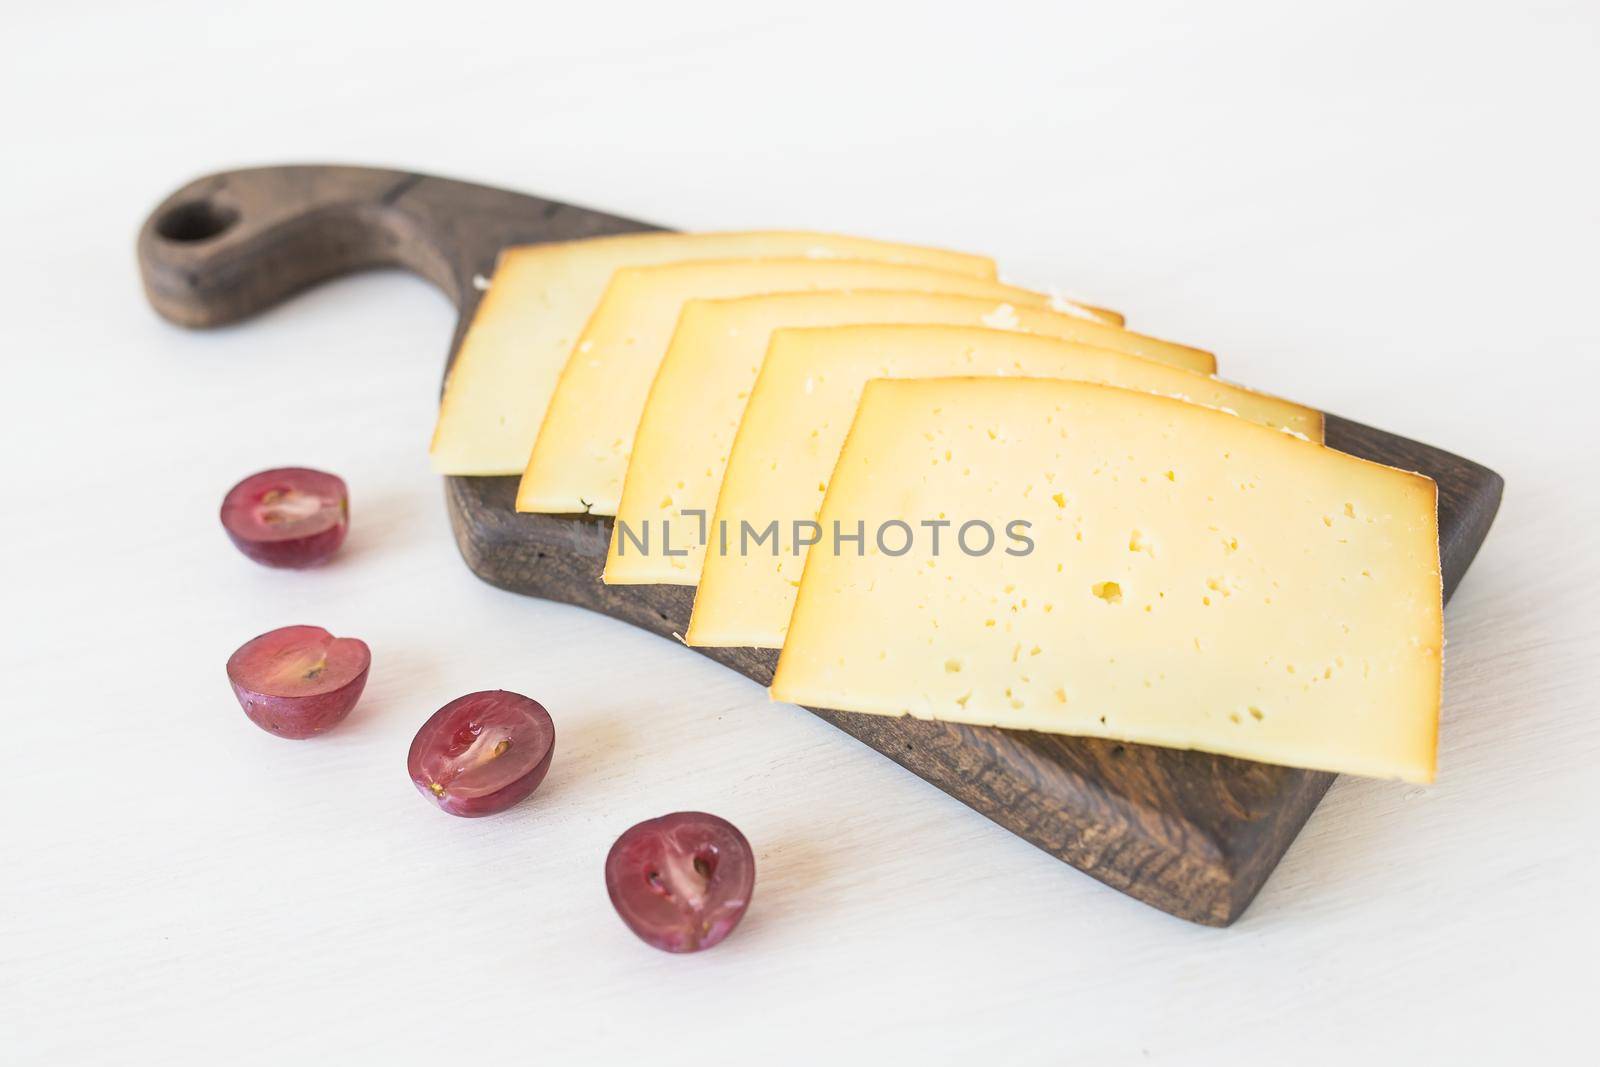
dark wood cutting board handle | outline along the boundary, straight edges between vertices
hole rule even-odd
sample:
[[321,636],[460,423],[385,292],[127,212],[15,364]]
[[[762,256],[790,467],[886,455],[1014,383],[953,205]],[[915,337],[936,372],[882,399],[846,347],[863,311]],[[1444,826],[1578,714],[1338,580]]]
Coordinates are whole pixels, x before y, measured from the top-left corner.
[[[1189,752],[1081,738],[808,709],[1019,836],[1127,894],[1188,920],[1226,926],[1247,907],[1334,777],[1330,775]],[[474,276],[490,274],[502,246],[652,230],[658,227],[536,197],[400,171],[336,166],[286,166],[220,173],[189,183],[156,208],[139,235],[139,262],[149,300],[164,317],[188,327],[211,327],[241,320],[319,282],[353,271],[383,267],[406,268],[436,283],[455,303],[460,314],[451,360],[482,294]],[[593,517],[518,514],[514,507],[516,477],[447,477],[446,498],[458,547],[478,578],[517,592],[589,608],[664,636],[685,631],[693,590],[674,586],[616,587],[599,581],[611,520]],[[1446,597],[1454,589],[1487,533],[1501,496],[1501,478],[1482,466],[1425,445],[1330,415],[1327,443],[1346,452],[1430,474],[1440,486],[1441,554]],[[774,654],[754,649],[698,649],[764,685],[770,679]]]
[[147,219],[138,237],[138,257],[146,293],[155,310],[174,323],[203,329],[242,320],[318,283],[351,272],[384,267],[408,269],[438,285],[466,317],[479,297],[472,278],[491,272],[498,249],[508,245],[657,229],[645,224],[531,196],[404,171],[338,166],[279,166],[217,173],[195,180],[168,197]]

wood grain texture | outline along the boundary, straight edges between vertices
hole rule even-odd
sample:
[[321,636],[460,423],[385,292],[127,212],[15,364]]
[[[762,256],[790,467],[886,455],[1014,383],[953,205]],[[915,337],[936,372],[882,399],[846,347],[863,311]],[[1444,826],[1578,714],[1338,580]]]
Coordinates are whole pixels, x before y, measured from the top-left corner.
[[[1202,754],[1087,739],[809,709],[1030,842],[1125,893],[1180,917],[1209,925],[1226,925],[1242,914],[1331,783],[1334,776]],[[139,261],[147,295],[160,314],[184,326],[207,327],[239,321],[321,281],[357,270],[388,266],[412,270],[442,288],[460,310],[451,359],[481,294],[472,279],[491,273],[496,253],[505,245],[650,230],[655,227],[565,204],[423,175],[360,168],[308,166],[235,171],[201,178],[175,193],[154,211],[139,235]],[[692,590],[673,586],[607,587],[599,579],[611,530],[608,518],[515,514],[515,478],[447,478],[446,496],[456,540],[468,565],[481,579],[506,589],[590,608],[667,637],[687,626]],[[1501,496],[1502,479],[1478,463],[1330,415],[1327,443],[1353,454],[1423,472],[1438,481],[1445,595],[1452,593],[1488,532]],[[765,685],[777,655],[761,649],[698,649]]]

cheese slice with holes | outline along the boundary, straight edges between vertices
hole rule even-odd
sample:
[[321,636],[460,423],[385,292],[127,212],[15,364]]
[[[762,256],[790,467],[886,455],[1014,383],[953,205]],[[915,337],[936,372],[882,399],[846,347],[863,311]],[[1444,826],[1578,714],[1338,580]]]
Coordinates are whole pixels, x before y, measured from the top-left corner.
[[[685,305],[640,417],[617,511],[618,520],[637,526],[658,519],[665,512],[714,510],[733,440],[774,330],[783,328],[898,323],[939,324],[994,328],[1087,343],[1207,373],[1215,370],[1215,360],[1209,353],[1042,308],[951,294],[874,291],[777,293],[717,301],[692,301]],[[699,578],[700,558],[619,557],[613,552],[606,565],[605,580],[620,583],[695,583]]]
[[623,267],[699,259],[780,257],[841,258],[913,264],[993,279],[994,261],[982,256],[846,236],[803,232],[734,232],[730,233],[642,233],[506,248],[500,255],[494,274],[465,334],[447,379],[431,448],[432,463],[440,473],[463,475],[522,474],[556,382],[578,337],[615,271]]
[[890,289],[967,294],[1018,303],[1045,304],[1051,298],[989,279],[913,265],[844,260],[764,259],[691,262],[617,270],[572,352],[548,408],[520,486],[516,505],[518,511],[614,515],[644,403],[685,304],[694,299],[742,296],[768,292],[853,289]]
[[[1223,754],[1270,763],[1419,782],[1433,780],[1441,679],[1442,611],[1434,482],[1424,477],[1371,463],[1195,405],[1107,387],[1061,380],[876,380],[867,388],[827,494],[822,524],[865,525],[865,549],[812,550],[772,687],[773,697],[819,707],[1098,737]],[[996,532],[996,547],[984,554],[981,529],[969,526],[968,555],[955,541],[962,525],[986,521]],[[936,555],[920,522],[939,516],[952,523]],[[898,520],[917,532],[909,552],[896,525],[881,543],[875,531]],[[1007,534],[1023,521],[1031,552]]]
[[[617,527],[610,550],[620,572],[648,561],[659,573],[678,564],[702,563],[699,588],[686,641],[697,646],[781,647],[807,551],[796,542],[794,520],[814,520],[867,380],[875,378],[912,378],[966,375],[1062,378],[1113,385],[1177,398],[1233,412],[1245,419],[1322,441],[1322,415],[1303,406],[1165,364],[1049,338],[964,327],[899,325],[777,331],[734,444],[707,540],[710,547],[679,558],[662,552],[661,522],[655,523],[653,551],[648,556]],[[776,518],[780,528],[778,555],[737,550],[744,523],[759,531]],[[680,518],[674,518],[677,551],[691,528]],[[723,530],[729,531],[729,551],[723,551]]]

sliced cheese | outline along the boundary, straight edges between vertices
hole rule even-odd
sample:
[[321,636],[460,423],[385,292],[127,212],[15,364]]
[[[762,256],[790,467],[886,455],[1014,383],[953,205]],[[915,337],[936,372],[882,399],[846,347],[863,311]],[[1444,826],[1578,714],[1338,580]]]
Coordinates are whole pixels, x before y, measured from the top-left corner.
[[518,511],[615,515],[637,427],[647,396],[685,303],[694,299],[742,296],[768,292],[847,289],[892,289],[969,294],[1018,303],[1046,304],[1049,297],[982,278],[920,266],[848,260],[763,259],[690,262],[617,270],[578,341],[555,389],[521,483],[516,504]]
[[[702,561],[699,588],[686,641],[697,646],[781,647],[805,559],[805,547],[796,543],[795,521],[814,520],[866,382],[870,379],[981,375],[1063,378],[1113,385],[1177,398],[1238,413],[1244,419],[1322,440],[1322,416],[1308,408],[1165,364],[1044,337],[965,327],[898,325],[777,331],[734,444],[707,541],[712,548],[670,558],[660,551],[660,522],[650,561],[658,571]],[[758,531],[776,519],[779,525],[778,554],[738,551],[738,536],[746,523]],[[622,540],[622,527],[613,534],[612,554],[636,567],[645,557],[637,543]],[[675,550],[695,528],[675,517]],[[723,551],[723,530],[728,532],[730,550]]]
[[[1215,359],[1209,353],[1041,308],[955,294],[872,291],[848,292],[789,292],[686,304],[653,383],[637,427],[617,513],[619,521],[639,528],[669,512],[714,510],[733,440],[774,330],[783,328],[896,323],[922,323],[995,328],[1077,341],[1206,373],[1215,371]],[[700,572],[700,557],[617,556],[614,544],[604,577],[614,583],[696,583]]]
[[507,248],[501,253],[493,277],[464,336],[446,383],[431,449],[432,462],[440,473],[464,475],[522,474],[552,392],[574,344],[615,271],[621,267],[698,259],[777,257],[843,258],[915,264],[993,279],[995,263],[985,257],[883,241],[808,232],[747,232],[739,233],[643,233]]
[[[1276,764],[1421,782],[1433,780],[1441,677],[1442,611],[1434,482],[1424,477],[1370,463],[1194,405],[1093,385],[1056,381],[947,379],[873,382],[867,389],[828,492],[822,524],[866,525],[865,550],[812,550],[771,691],[776,698],[820,707],[1089,736],[1212,752]],[[962,524],[982,521],[997,531],[994,551],[970,556],[953,543]],[[1007,525],[1026,521],[1033,551],[1011,556]],[[890,525],[885,552],[873,532],[893,520],[909,524],[917,537],[903,555],[899,527]],[[922,520],[949,520],[940,553],[931,552]],[[966,543],[981,548],[982,534],[973,526]]]

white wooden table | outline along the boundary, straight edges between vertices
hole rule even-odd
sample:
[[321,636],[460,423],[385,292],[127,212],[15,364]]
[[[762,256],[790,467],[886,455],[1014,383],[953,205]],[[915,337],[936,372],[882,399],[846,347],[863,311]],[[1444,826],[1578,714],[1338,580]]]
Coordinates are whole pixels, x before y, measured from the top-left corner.
[[[8,1064],[290,1062],[946,1063],[1351,1061],[1463,1063],[1538,1052],[1564,1063],[1589,1046],[1600,877],[1596,386],[1600,386],[1600,170],[1593,128],[1600,10],[1592,3],[926,6],[505,4],[496,10],[284,2],[267,5],[28,5],[0,36],[5,394],[0,750],[8,809],[0,821],[0,1060]],[[392,274],[339,282],[234,330],[187,334],[154,318],[137,288],[131,239],[146,210],[184,179],[231,165],[344,160],[444,172],[691,228],[812,226],[989,251],[1022,283],[1057,285],[1127,311],[1135,327],[1214,347],[1228,376],[1448,448],[1497,468],[1509,482],[1501,518],[1451,606],[1440,781],[1431,789],[1341,779],[1245,918],[1228,931],[1189,926],[1121,896],[1026,845],[845,736],[687,650],[599,617],[489,589],[457,559],[425,450],[452,312],[423,282]],[[680,808],[710,808],[742,826],[759,851],[756,902],[734,938],[700,958],[668,958],[633,940],[605,900],[600,863],[615,834],[637,819]],[[444,701],[491,686],[535,695],[559,723],[555,768],[535,800],[498,819],[450,820],[416,797],[402,767],[411,734]],[[326,739],[287,744],[247,724],[222,676],[228,652],[261,630],[304,621],[367,639],[376,661],[361,708]],[[352,485],[354,532],[337,564],[308,574],[266,571],[236,554],[215,521],[222,492],[244,473],[287,463],[331,468]]]

